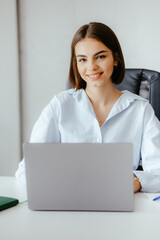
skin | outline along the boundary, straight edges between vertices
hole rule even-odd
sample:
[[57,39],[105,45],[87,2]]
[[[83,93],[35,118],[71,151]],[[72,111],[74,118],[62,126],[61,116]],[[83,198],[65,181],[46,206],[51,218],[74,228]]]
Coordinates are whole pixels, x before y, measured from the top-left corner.
[[[79,74],[86,83],[86,88],[85,90],[91,102],[98,121],[100,126],[101,127],[107,118],[113,106],[119,98],[123,93],[116,89],[113,84],[112,79],[112,75],[114,68],[119,64],[114,58],[111,50],[101,42],[95,39],[91,38],[85,38],[77,43],[75,47],[75,54],[77,62],[77,66]],[[134,192],[137,192],[141,187],[140,183],[134,180]]]
[[140,191],[141,187],[141,185],[140,181],[135,180],[135,177],[134,179],[134,191],[135,193],[139,191]]

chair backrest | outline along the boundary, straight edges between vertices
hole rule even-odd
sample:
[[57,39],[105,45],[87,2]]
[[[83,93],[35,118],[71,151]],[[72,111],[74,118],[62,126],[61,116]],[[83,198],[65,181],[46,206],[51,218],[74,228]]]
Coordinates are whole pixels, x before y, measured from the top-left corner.
[[116,88],[122,91],[123,90],[128,90],[145,98],[149,101],[153,108],[158,119],[160,120],[160,73],[156,71],[149,70],[143,69],[126,69],[125,76],[123,81],[121,84],[115,85]]

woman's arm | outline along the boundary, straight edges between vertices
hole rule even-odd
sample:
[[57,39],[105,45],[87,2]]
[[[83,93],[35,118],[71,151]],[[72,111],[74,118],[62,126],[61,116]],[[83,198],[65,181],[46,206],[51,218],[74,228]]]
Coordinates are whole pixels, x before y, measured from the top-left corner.
[[134,193],[135,193],[141,190],[142,187],[140,182],[138,178],[135,176],[134,177]]
[[144,116],[144,124],[142,140],[141,149],[142,163],[143,171],[135,171],[135,173],[139,180],[142,186],[141,191],[148,192],[160,192],[160,123],[159,121],[154,114],[153,108],[152,108],[150,104],[147,104],[146,109]]
[[[33,128],[30,140],[30,142],[38,142],[36,143],[45,142],[60,142],[60,135],[58,127],[59,105],[55,97],[54,97],[52,101],[45,107],[40,116],[38,120],[35,124]],[[25,164],[25,159],[23,159],[19,164],[18,168],[15,174],[16,178],[24,185],[26,185],[26,181]]]

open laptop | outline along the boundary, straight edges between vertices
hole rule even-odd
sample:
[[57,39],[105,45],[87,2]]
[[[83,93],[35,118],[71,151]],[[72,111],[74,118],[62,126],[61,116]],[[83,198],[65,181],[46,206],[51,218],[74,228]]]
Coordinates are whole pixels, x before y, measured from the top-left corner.
[[24,143],[24,152],[26,168],[27,191],[28,197],[28,207],[32,210],[81,211],[133,211],[133,200],[134,196],[133,183],[133,146],[129,143],[69,143]]

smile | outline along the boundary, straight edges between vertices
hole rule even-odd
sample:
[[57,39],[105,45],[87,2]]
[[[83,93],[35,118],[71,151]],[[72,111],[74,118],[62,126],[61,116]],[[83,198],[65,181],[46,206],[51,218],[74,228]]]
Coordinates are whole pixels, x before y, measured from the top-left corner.
[[96,79],[100,77],[101,76],[103,72],[99,73],[90,75],[86,75],[90,78],[95,78],[93,79],[97,78]]

